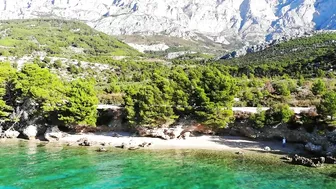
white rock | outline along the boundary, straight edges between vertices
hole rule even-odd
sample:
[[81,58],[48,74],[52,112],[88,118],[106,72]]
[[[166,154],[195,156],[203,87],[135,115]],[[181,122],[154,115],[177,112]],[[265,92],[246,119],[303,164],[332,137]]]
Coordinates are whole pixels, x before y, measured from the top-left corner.
[[267,146],[263,149],[266,151],[271,151],[271,148],[268,146]]
[[[114,35],[130,35],[134,34],[147,35],[167,35],[185,38],[186,39],[201,39],[206,38],[224,44],[231,44],[241,40],[254,42],[269,39],[279,38],[283,36],[296,36],[315,29],[336,29],[336,18],[335,0],[258,0],[166,0],[162,1],[150,0],[61,0],[2,0],[0,3],[0,20],[44,17],[46,15],[50,15],[53,17],[80,20],[84,21],[99,30]],[[72,32],[79,32],[73,28]]]
[[7,130],[4,132],[4,136],[7,138],[17,138],[18,137],[20,133],[18,131],[12,130]]
[[185,51],[179,51],[181,52],[177,52],[167,53],[169,54],[165,57],[168,59],[174,59],[183,55],[191,54],[195,54],[197,52]]
[[27,137],[29,138],[27,139],[34,139],[36,136],[38,132],[38,126],[36,125],[30,125],[28,126],[23,130],[23,134]]
[[137,50],[141,52],[150,51],[164,51],[168,49],[170,47],[165,44],[160,44],[148,45],[140,44],[128,43],[128,45],[129,45]]
[[44,135],[45,139],[51,142],[56,141],[57,141],[62,138],[66,136],[66,134],[60,131],[58,127],[56,126],[52,127],[47,128],[47,129]]

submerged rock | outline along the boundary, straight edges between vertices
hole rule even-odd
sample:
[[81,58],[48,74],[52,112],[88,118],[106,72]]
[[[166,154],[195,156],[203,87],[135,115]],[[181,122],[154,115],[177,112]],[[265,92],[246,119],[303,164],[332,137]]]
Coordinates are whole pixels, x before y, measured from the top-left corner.
[[244,155],[244,153],[239,151],[234,153],[237,155]]
[[313,163],[315,162],[311,159],[305,157],[299,156],[296,154],[295,154],[292,159],[292,163],[297,165],[301,165],[311,167],[318,167],[322,165],[319,163]]
[[292,158],[288,156],[283,156],[285,157],[281,157],[280,159],[288,161],[292,161]]
[[100,152],[107,152],[107,149],[106,149],[102,147],[97,150],[95,151]]
[[138,141],[134,141],[133,139],[128,142],[124,142],[119,146],[117,146],[117,147],[130,150],[134,150],[142,148],[151,146],[152,144],[152,142],[143,142],[139,143]]
[[332,173],[328,175],[329,177],[334,178],[336,179],[336,172],[334,173]]
[[140,149],[140,147],[129,147],[128,150],[135,150]]

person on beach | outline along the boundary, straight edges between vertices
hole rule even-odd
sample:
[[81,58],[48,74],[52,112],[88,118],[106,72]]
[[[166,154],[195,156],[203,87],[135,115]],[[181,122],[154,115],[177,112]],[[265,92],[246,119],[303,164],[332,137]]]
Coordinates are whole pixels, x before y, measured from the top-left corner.
[[286,144],[286,139],[287,138],[283,137],[282,142],[282,147],[285,148]]

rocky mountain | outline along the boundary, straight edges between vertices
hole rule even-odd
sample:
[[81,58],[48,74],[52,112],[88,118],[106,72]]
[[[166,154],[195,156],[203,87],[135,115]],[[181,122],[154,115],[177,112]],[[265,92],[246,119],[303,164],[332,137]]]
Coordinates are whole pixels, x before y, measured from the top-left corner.
[[[286,36],[297,36],[315,30],[331,30],[336,29],[336,0],[162,0],[158,1],[152,0],[0,0],[0,19],[22,19],[46,17],[73,19],[84,21],[92,27],[109,34],[126,36],[130,35],[153,36],[172,36],[194,41],[201,41],[205,42],[221,44],[224,47],[229,47],[239,43],[240,45],[255,44],[279,38]],[[162,44],[162,41],[152,40],[148,44]]]

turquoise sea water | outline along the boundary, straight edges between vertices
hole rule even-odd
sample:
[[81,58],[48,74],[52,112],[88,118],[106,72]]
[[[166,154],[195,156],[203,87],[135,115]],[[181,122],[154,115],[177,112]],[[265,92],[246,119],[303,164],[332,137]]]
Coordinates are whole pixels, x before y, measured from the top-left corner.
[[152,189],[159,188],[202,189],[235,188],[239,189],[254,188],[274,189],[278,188],[295,189],[311,188],[318,189],[336,189],[336,166],[330,166],[320,169],[315,169],[290,165],[282,162],[276,157],[267,154],[265,160],[261,160],[263,156],[259,155],[249,156],[251,155],[240,156],[227,152],[196,151],[192,150],[140,151],[132,151],[113,149],[107,153],[97,153],[94,148],[64,147],[58,147],[41,144],[18,142],[14,144],[0,143],[0,188],[85,188]]

